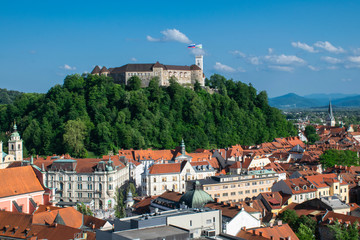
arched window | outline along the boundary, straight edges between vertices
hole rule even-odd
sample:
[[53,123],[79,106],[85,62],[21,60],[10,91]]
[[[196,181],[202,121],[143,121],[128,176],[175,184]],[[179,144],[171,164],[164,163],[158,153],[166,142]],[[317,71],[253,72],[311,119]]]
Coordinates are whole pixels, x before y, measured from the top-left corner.
[[99,183],[99,191],[102,191],[102,185],[103,184]]

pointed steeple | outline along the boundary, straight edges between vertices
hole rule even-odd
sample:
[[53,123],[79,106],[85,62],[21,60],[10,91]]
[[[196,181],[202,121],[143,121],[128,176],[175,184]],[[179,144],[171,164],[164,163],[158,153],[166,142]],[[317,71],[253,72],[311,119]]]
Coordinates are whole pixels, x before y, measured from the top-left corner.
[[329,102],[328,113],[330,118],[333,119],[334,119],[333,114],[332,105],[330,100]]
[[334,127],[336,122],[335,121],[335,117],[334,119],[333,113],[331,101],[329,101],[328,112],[328,114],[326,118],[326,125],[332,127]]

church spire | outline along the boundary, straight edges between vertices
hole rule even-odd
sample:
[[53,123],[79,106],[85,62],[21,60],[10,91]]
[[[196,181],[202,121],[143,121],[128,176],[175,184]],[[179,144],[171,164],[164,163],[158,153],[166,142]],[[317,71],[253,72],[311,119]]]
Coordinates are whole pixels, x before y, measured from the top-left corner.
[[333,115],[333,113],[331,101],[329,101],[328,112],[328,114],[326,118],[326,125],[332,127],[336,126],[335,125],[335,119]]

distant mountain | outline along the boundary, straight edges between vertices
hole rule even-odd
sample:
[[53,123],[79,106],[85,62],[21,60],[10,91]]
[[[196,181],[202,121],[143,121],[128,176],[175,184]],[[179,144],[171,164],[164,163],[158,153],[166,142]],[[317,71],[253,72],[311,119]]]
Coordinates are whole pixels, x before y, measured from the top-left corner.
[[323,107],[327,107],[330,99],[334,107],[360,107],[360,95],[334,93],[336,94],[313,94],[307,95],[303,97],[293,93],[290,93],[285,95],[269,99],[269,103],[271,106],[284,109],[289,108],[302,108]]
[[332,102],[333,105],[339,107],[359,107],[360,105],[360,95],[358,95],[356,96],[349,97],[338,99],[337,99],[333,101]]
[[285,95],[269,99],[269,104],[274,107],[279,108],[308,108],[316,106],[320,106],[317,100],[313,99],[309,99],[298,95],[294,93],[290,93]]
[[304,95],[305,98],[312,99],[327,99],[328,102],[330,98],[332,100],[343,98],[356,96],[358,94],[352,94],[334,93],[327,94],[321,93],[314,93],[316,94],[312,94]]

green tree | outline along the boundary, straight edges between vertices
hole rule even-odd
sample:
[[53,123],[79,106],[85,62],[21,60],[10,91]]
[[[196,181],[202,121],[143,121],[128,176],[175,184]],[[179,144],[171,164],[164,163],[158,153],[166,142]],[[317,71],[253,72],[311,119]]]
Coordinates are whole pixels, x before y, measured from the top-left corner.
[[304,133],[307,138],[309,143],[312,144],[313,144],[320,139],[319,135],[316,132],[316,130],[314,126],[310,125],[309,125],[305,127],[305,129]]
[[86,155],[86,150],[84,146],[84,141],[86,137],[86,125],[79,119],[77,120],[70,120],[66,122],[64,129],[63,141],[68,150],[70,154],[75,156],[78,157],[85,157]]
[[358,226],[357,222],[353,223],[348,226],[340,224],[338,221],[335,221],[334,224],[331,225],[327,225],[327,226],[331,231],[333,233],[336,240],[358,240],[359,238]]
[[327,150],[321,155],[320,155],[319,159],[321,163],[325,168],[332,167],[335,165],[339,165],[350,166],[354,165],[357,166],[359,165],[359,158],[357,155],[357,153],[350,150]]
[[299,218],[294,210],[285,210],[284,212],[280,213],[278,217],[283,221],[289,224],[290,227],[294,230],[296,227],[297,222]]
[[132,76],[128,81],[128,85],[129,89],[135,91],[135,90],[139,90],[141,87],[141,79],[137,76]]
[[83,203],[81,202],[82,203],[78,203],[77,206],[77,211],[81,212],[82,214],[92,216],[94,215],[90,208]]
[[315,240],[315,235],[314,235],[312,230],[308,227],[305,225],[301,223],[296,234],[299,239],[300,240]]

